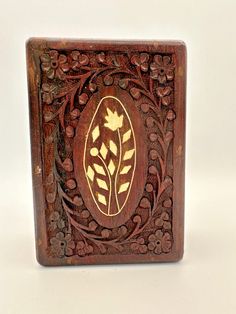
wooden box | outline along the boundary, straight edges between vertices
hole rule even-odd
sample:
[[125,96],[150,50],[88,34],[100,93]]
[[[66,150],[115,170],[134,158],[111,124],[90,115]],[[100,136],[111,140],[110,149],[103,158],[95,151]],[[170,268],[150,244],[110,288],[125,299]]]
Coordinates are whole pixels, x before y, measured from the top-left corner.
[[43,265],[67,265],[177,261],[183,257],[184,206],[185,108],[186,68],[186,49],[183,42],[173,41],[105,41],[79,40],[57,40],[34,38],[27,41],[27,61],[29,96],[33,186],[35,215],[37,260]]

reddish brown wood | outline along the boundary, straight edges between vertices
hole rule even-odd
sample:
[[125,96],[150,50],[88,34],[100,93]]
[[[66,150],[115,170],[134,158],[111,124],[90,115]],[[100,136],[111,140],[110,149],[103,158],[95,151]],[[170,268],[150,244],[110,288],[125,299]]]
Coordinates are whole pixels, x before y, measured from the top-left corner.
[[43,265],[55,265],[176,261],[182,258],[183,252],[185,121],[186,49],[182,42],[141,41],[140,42],[31,39],[27,42],[27,57],[31,135],[33,184],[35,213],[37,260]]

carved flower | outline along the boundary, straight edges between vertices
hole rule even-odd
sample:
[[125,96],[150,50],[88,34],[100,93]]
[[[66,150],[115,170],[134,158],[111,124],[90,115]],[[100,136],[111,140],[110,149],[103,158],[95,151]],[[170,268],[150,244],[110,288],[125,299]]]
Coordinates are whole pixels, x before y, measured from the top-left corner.
[[162,105],[167,106],[170,104],[171,100],[171,99],[170,95],[172,90],[171,87],[167,86],[168,87],[158,87],[157,89],[157,93],[161,100]]
[[63,219],[62,220],[58,211],[53,211],[55,212],[52,212],[49,218],[50,222],[49,226],[51,230],[55,230],[56,228],[61,229],[63,229],[65,227],[65,223]]
[[42,96],[43,102],[47,103],[48,105],[52,103],[54,99],[54,95],[56,90],[56,87],[52,85],[50,85],[46,83],[42,84]]
[[58,232],[55,237],[54,237],[50,239],[51,247],[51,251],[52,255],[58,257],[69,256],[73,255],[73,249],[75,248],[75,244],[71,237],[71,234],[66,234],[66,235],[62,232]]
[[48,54],[44,54],[40,57],[42,62],[41,67],[44,72],[46,72],[46,74],[49,79],[54,79],[52,78],[56,77],[60,79],[64,79],[65,74],[63,73],[69,71],[69,65],[67,61],[67,57],[65,55],[61,54],[54,50],[51,50]]
[[147,252],[147,245],[145,245],[145,241],[143,237],[139,237],[135,242],[131,244],[131,247],[132,251],[139,253],[144,254]]
[[158,227],[162,227],[167,230],[170,229],[171,229],[171,224],[169,220],[169,214],[166,212],[162,212],[162,213],[159,218],[158,217],[155,221],[155,225]]
[[175,119],[176,117],[176,115],[174,111],[173,110],[169,110],[166,117],[167,117],[168,120],[171,121]]
[[152,62],[150,66],[151,72],[151,78],[154,79],[158,80],[162,85],[164,83],[168,80],[173,80],[174,76],[174,66],[172,61],[170,57],[168,56],[155,55],[154,58],[154,62]]
[[170,252],[171,246],[171,239],[170,234],[166,232],[166,233],[162,234],[164,233],[160,230],[158,230],[153,234],[151,234],[148,238],[149,243],[148,244],[148,249],[156,254],[161,254],[162,252],[166,253]]
[[122,127],[123,123],[123,115],[118,116],[117,111],[112,112],[108,107],[107,109],[107,114],[108,114],[105,118],[107,122],[103,125],[106,127],[112,130],[112,131],[116,131],[117,129]]
[[84,66],[88,64],[89,63],[89,59],[87,55],[83,54],[82,54],[78,51],[73,51],[71,54],[72,59],[71,66],[73,70],[77,70],[82,66]]
[[77,254],[80,256],[84,256],[89,254],[93,252],[93,248],[92,246],[87,244],[83,241],[78,241],[76,248]]
[[131,63],[139,67],[140,67],[140,68],[143,72],[147,72],[148,70],[148,65],[149,55],[146,53],[142,53],[138,55],[133,55],[131,58]]
[[120,62],[119,58],[117,58],[117,57],[113,55],[108,55],[110,54],[106,55],[104,52],[100,52],[100,53],[96,55],[96,58],[98,62],[104,65],[109,65],[119,67],[121,65]]

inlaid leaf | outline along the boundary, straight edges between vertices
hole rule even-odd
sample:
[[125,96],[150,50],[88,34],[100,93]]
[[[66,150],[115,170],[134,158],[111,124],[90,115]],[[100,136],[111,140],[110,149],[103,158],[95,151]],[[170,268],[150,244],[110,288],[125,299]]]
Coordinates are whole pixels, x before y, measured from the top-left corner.
[[102,180],[103,179],[96,178],[97,182],[99,187],[105,190],[108,190],[108,187],[106,181]]
[[130,129],[123,135],[122,139],[122,143],[124,143],[128,141],[130,139],[131,135],[131,129]]
[[87,175],[92,182],[93,182],[94,178],[94,170],[90,167],[92,166],[88,166],[87,173]]
[[110,140],[109,147],[112,152],[116,157],[117,155],[117,145],[112,141],[114,140]]
[[100,149],[100,153],[103,159],[105,160],[107,155],[108,150],[105,144],[103,142]]
[[133,149],[126,151],[123,158],[124,161],[127,160],[131,159],[133,155],[135,150]]
[[111,175],[113,175],[115,170],[115,166],[113,161],[111,160],[113,159],[111,159],[108,166],[109,171]]
[[124,166],[121,171],[120,174],[127,174],[131,168],[131,165],[127,165],[129,166]]
[[93,142],[97,141],[96,140],[100,135],[100,130],[98,125],[97,125],[92,132],[92,133]]
[[105,176],[106,174],[103,167],[95,163],[94,162],[94,167],[96,172],[100,174]]
[[118,194],[119,194],[126,191],[128,188],[130,184],[130,182],[128,182],[121,184],[121,185],[119,189]]
[[99,193],[98,192],[97,197],[99,202],[106,206],[107,204],[105,196]]

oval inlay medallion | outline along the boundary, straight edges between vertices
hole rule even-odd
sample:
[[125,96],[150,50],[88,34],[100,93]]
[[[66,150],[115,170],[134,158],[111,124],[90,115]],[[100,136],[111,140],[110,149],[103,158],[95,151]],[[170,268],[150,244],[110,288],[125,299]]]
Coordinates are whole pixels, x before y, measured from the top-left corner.
[[141,176],[137,178],[136,171],[137,167],[146,169],[146,161],[145,150],[144,132],[142,122],[133,100],[127,92],[119,90],[118,94],[116,88],[106,88],[103,92],[98,93],[92,97],[81,115],[76,134],[74,154],[75,173],[84,202],[96,220],[101,224],[108,227],[117,226],[125,222],[132,214],[135,209],[144,189],[145,175],[145,170]]

